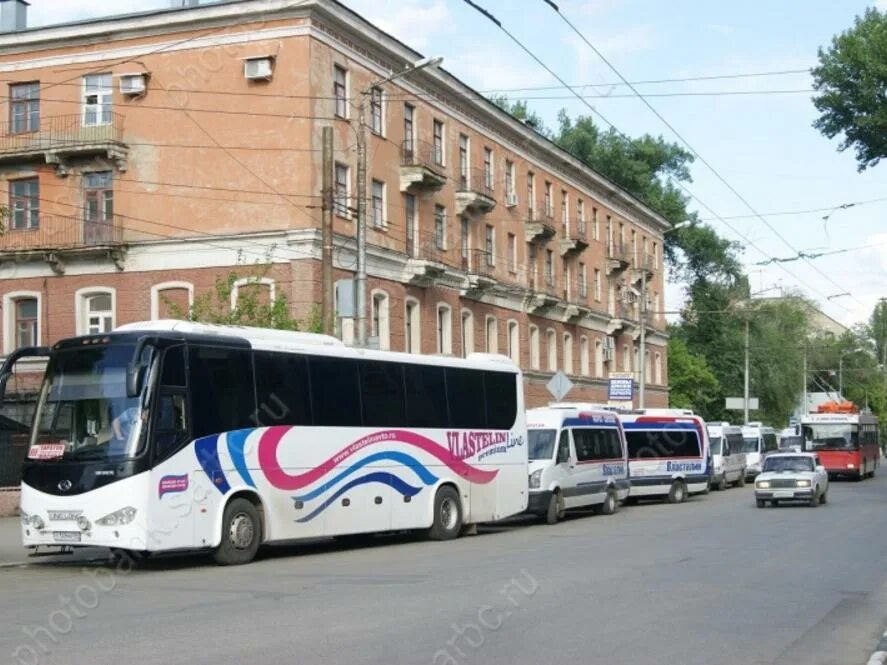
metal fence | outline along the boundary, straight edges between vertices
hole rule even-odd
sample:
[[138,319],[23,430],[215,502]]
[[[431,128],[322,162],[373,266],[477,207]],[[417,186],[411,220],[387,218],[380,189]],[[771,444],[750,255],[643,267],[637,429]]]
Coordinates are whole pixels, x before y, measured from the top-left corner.
[[37,226],[17,229],[15,218],[10,220],[6,231],[0,238],[0,250],[15,251],[71,248],[83,248],[122,244],[123,220],[117,215],[107,219],[90,219],[84,216],[41,215],[37,219]]
[[123,117],[115,113],[103,113],[89,119],[80,114],[76,114],[41,118],[36,127],[19,123],[0,123],[0,155],[48,151],[69,147],[120,142],[122,138],[123,124]]

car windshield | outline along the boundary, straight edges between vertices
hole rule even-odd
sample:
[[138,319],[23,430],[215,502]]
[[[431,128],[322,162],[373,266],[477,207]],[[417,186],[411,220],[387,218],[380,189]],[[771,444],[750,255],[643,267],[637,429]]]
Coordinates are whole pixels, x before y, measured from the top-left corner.
[[99,460],[131,457],[135,452],[142,425],[142,413],[140,397],[126,397],[126,369],[135,348],[131,345],[107,345],[76,348],[57,352],[50,358],[38,401],[28,457],[33,460]]
[[779,456],[781,457],[769,457],[764,461],[763,472],[805,472],[814,470],[814,463],[812,458],[806,456],[788,457]]
[[531,429],[528,434],[529,446],[528,456],[530,460],[550,460],[553,456],[556,434],[556,430],[552,429]]
[[743,437],[743,443],[742,452],[751,453],[755,452],[759,452],[759,437]]
[[807,445],[806,450],[840,449],[851,450],[858,448],[858,425],[841,423],[839,424],[821,424],[803,425],[803,436]]
[[710,437],[710,449],[712,454],[717,455],[721,454],[722,442],[722,437]]
[[795,448],[800,451],[803,447],[804,438],[800,436],[786,436],[781,439],[779,444],[781,449],[790,449]]

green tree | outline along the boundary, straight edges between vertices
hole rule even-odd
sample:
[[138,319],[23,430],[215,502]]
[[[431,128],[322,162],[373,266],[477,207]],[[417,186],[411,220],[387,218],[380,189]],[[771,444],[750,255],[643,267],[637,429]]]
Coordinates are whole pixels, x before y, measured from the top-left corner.
[[819,65],[812,70],[814,87],[817,92],[812,101],[820,114],[813,126],[830,139],[842,133],[844,137],[839,146],[840,152],[851,147],[855,150],[859,172],[873,166],[887,155],[887,13],[869,7],[862,16],[857,16],[853,27],[834,37],[828,50],[818,49]]
[[721,392],[718,380],[708,365],[705,357],[691,353],[684,342],[679,337],[671,337],[668,346],[668,358],[670,390],[670,405],[675,408],[689,408],[700,414],[709,411],[713,401]]
[[489,100],[514,117],[527,125],[546,137],[550,137],[550,132],[547,130],[543,121],[539,115],[529,109],[526,101],[516,100],[512,100],[503,94],[501,95],[492,95]]
[[867,333],[868,337],[874,342],[876,359],[883,363],[887,355],[885,355],[885,349],[887,349],[887,299],[882,298],[876,306],[870,318]]

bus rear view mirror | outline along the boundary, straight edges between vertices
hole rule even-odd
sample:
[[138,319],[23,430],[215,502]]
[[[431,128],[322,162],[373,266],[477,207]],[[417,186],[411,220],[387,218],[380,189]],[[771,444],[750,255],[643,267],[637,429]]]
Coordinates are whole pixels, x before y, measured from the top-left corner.
[[126,381],[127,397],[136,397],[140,394],[142,385],[147,367],[145,364],[140,363],[135,365],[131,365],[127,368],[126,377]]
[[48,357],[50,354],[50,348],[43,346],[37,347],[23,347],[16,350],[9,354],[0,368],[0,403],[2,403],[5,397],[6,387],[9,378],[12,374],[15,363],[22,358],[31,357]]

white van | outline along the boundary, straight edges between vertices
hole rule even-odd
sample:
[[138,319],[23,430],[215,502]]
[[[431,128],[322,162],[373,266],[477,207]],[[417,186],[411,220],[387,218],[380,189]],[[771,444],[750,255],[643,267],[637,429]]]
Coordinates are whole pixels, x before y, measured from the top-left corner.
[[554,406],[532,409],[527,412],[529,449],[529,503],[527,512],[540,516],[549,524],[553,524],[563,517],[566,510],[574,508],[591,507],[598,513],[611,514],[617,510],[619,503],[628,497],[629,486],[625,439],[618,417],[612,412],[585,409],[565,403]]
[[761,470],[764,457],[770,453],[778,451],[779,447],[778,437],[774,428],[764,426],[759,422],[752,422],[742,427],[742,434],[744,441],[743,450],[746,454],[747,463],[746,472],[747,479],[753,479]]
[[682,410],[666,409],[651,409],[646,411],[635,411],[629,414],[620,414],[619,419],[624,429],[628,450],[631,487],[629,501],[633,502],[640,498],[666,497],[670,503],[682,503],[690,494],[708,492],[711,469],[709,443],[704,421],[700,417],[689,414]]
[[746,455],[743,451],[744,443],[741,426],[732,426],[726,422],[707,424],[712,460],[712,488],[719,490],[724,490],[730,485],[741,487],[745,485],[746,467]]

